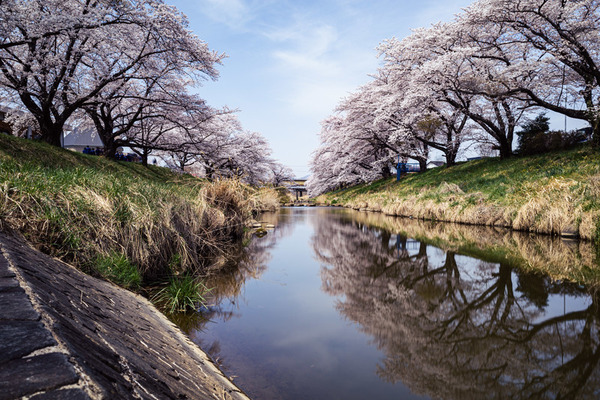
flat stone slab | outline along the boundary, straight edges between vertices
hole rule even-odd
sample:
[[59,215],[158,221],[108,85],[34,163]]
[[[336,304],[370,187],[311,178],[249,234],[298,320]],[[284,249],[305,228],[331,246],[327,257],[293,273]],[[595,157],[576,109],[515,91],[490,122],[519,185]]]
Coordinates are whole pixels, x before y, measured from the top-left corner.
[[6,291],[0,293],[0,321],[5,320],[26,320],[35,321],[39,319],[39,314],[34,309],[27,295],[22,291]]
[[24,357],[37,350],[57,344],[48,330],[46,330],[42,323],[38,321],[3,321],[0,325],[0,365],[8,361]]
[[23,291],[20,287],[18,282],[15,277],[0,277],[0,293],[4,292],[13,291]]
[[10,271],[8,262],[7,261],[4,257],[0,257],[0,278],[13,278],[16,276],[14,272]]
[[43,391],[54,389],[63,386],[75,383],[80,379],[65,355],[58,353],[51,353],[33,357],[18,359],[5,364],[0,369],[0,400],[4,400],[13,399]]

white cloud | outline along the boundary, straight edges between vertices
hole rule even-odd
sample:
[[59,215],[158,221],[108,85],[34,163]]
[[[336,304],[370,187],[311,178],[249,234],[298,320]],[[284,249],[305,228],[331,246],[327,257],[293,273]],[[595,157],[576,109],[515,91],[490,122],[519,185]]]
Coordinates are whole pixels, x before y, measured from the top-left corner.
[[270,55],[273,61],[270,70],[283,83],[277,90],[277,99],[289,112],[303,117],[321,120],[332,111],[340,99],[359,84],[368,80],[367,74],[376,67],[375,52],[358,49],[355,42],[362,34],[342,26],[335,25],[308,12],[291,14],[286,26],[273,27],[262,34],[272,43]]
[[340,96],[345,96],[352,87],[342,82],[327,80],[316,80],[311,83],[304,82],[298,83],[284,100],[294,112],[306,116],[314,116],[322,119],[332,112],[340,100]]
[[200,0],[198,6],[198,8],[210,18],[216,21],[227,25],[232,28],[238,28],[244,25],[251,16],[250,9],[244,0]]
[[283,28],[277,28],[265,33],[265,36],[275,43],[277,50],[273,51],[273,56],[281,61],[287,66],[295,68],[314,68],[323,58],[327,58],[333,51],[335,45],[338,41],[338,34],[336,29],[330,25],[303,20],[299,20],[294,25]]

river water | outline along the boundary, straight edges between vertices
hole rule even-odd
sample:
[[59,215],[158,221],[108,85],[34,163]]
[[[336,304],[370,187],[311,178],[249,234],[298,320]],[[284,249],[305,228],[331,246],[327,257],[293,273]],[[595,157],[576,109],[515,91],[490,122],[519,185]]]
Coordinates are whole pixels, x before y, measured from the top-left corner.
[[211,355],[229,377],[253,399],[418,399],[425,398],[462,399],[597,398],[600,394],[600,367],[599,297],[590,286],[558,281],[531,271],[531,266],[549,265],[548,271],[560,270],[595,282],[598,257],[589,244],[526,235],[496,229],[434,224],[336,208],[283,208],[278,213],[261,215],[261,220],[276,225],[265,237],[254,237],[239,255],[237,266],[207,284],[214,288],[210,304],[184,325],[193,340]]

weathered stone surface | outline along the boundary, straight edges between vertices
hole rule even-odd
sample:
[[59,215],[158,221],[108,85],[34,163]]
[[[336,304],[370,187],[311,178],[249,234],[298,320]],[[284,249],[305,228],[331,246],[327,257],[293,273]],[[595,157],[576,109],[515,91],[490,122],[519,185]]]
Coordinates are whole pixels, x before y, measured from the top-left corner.
[[14,272],[10,271],[8,266],[8,262],[2,257],[0,257],[0,278],[14,278],[15,276]]
[[33,396],[29,400],[89,400],[90,398],[83,390],[79,389],[63,389],[61,390],[55,390]]
[[77,382],[79,379],[73,367],[67,360],[66,355],[48,349],[45,354],[31,356],[33,352],[58,345],[52,335],[40,320],[39,315],[32,306],[31,300],[19,283],[14,272],[10,269],[5,257],[0,253],[0,321],[0,399],[10,399],[45,391]]
[[0,293],[2,292],[15,291],[22,291],[22,290],[19,286],[19,284],[15,277],[7,277],[1,278],[0,276]]
[[[86,376],[85,384],[95,398],[114,399],[140,398],[145,399],[248,399],[244,394],[220,373],[204,353],[145,299],[113,285],[86,275],[70,266],[31,249],[19,239],[0,233],[0,243],[3,252],[22,277],[35,298],[45,319],[52,321],[51,328],[54,334],[71,355],[70,360],[79,366]],[[8,383],[4,380],[0,385],[0,391]]]
[[39,315],[33,308],[26,294],[20,291],[6,291],[0,293],[0,320],[29,320],[34,321],[39,319]]
[[0,400],[14,399],[26,395],[36,393],[43,390],[49,390],[77,382],[79,378],[63,353],[53,353],[33,357],[15,360],[5,364],[0,369]]
[[0,365],[8,361],[23,357],[30,354],[36,350],[57,344],[49,332],[45,328],[41,322],[37,321],[5,321],[0,324]]

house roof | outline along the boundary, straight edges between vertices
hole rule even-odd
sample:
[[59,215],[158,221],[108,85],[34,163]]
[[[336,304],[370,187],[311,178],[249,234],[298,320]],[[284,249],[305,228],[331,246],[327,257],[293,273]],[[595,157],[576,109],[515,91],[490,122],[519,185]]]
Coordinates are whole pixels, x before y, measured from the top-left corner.
[[443,161],[430,161],[426,164],[432,164],[437,166],[441,166],[445,164]]
[[83,130],[78,130],[80,129],[76,128],[64,137],[64,147],[73,146],[79,146],[86,147],[84,146],[97,147],[103,147],[104,145],[102,141],[96,131],[92,128]]

